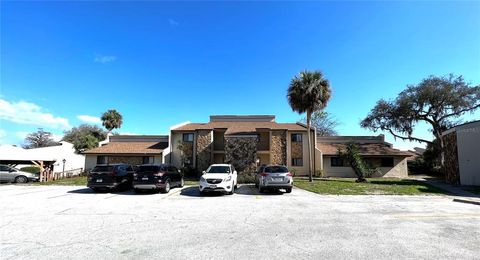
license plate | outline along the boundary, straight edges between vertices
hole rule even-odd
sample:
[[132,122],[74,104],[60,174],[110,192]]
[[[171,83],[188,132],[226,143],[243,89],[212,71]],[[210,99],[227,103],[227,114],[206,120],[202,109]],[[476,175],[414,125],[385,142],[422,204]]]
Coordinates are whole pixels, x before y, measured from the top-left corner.
[[218,186],[216,185],[210,185],[210,188],[216,188]]
[[273,178],[273,181],[283,181],[283,178]]
[[150,178],[146,177],[143,177],[142,180],[148,180]]
[[104,181],[102,180],[104,179],[97,179],[96,182],[100,182],[99,183]]

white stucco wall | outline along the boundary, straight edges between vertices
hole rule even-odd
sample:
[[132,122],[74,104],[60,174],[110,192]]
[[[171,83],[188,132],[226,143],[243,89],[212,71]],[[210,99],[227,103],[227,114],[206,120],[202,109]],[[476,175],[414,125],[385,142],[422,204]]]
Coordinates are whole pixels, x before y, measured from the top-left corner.
[[62,141],[59,143],[62,145],[46,147],[30,149],[28,151],[33,154],[47,155],[52,158],[56,160],[54,164],[54,173],[63,172],[63,161],[65,158],[65,171],[77,169],[84,168],[85,160],[85,156],[81,154],[77,154],[72,144],[68,142]]
[[462,126],[456,127],[458,156],[460,179],[460,183],[463,185],[480,185],[480,122],[476,122]]

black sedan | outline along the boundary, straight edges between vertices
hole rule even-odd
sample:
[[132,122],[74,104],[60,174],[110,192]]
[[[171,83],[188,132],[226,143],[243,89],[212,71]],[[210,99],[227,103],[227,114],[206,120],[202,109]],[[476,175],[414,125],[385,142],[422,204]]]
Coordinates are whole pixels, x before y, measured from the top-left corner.
[[133,182],[133,186],[136,193],[143,190],[152,190],[159,191],[163,193],[168,193],[172,187],[184,187],[184,180],[182,175],[179,170],[175,167],[171,165],[167,164],[146,164],[139,166],[137,171],[134,175]]

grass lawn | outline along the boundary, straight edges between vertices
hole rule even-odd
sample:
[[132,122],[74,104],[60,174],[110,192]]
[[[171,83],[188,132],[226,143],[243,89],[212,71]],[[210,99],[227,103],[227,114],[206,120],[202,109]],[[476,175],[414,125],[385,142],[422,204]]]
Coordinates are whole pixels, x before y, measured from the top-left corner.
[[185,179],[185,186],[198,186],[199,184],[199,180],[189,180]]
[[349,178],[328,179],[314,180],[314,182],[310,183],[307,178],[294,178],[294,184],[295,186],[309,191],[321,194],[342,195],[431,195],[445,193],[443,190],[430,186],[419,181],[394,178],[369,178],[367,183],[356,183],[355,179]]
[[45,182],[37,182],[33,184],[40,185],[66,185],[71,186],[69,185],[76,186],[86,186],[87,184],[87,178],[86,176],[83,176],[79,177],[75,177],[62,179],[53,181]]

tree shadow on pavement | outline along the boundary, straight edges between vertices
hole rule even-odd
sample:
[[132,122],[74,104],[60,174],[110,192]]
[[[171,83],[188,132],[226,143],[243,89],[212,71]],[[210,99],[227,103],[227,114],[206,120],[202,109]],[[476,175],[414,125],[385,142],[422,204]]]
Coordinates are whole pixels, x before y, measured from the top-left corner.
[[[204,194],[206,195],[200,194],[200,192],[198,186],[193,186],[189,187],[186,187],[181,190],[180,195],[192,197],[216,197],[220,196],[225,195],[224,193],[220,192],[211,192]],[[226,196],[228,196],[227,194]]]
[[241,184],[235,192],[235,194],[244,195],[252,195],[256,196],[261,195],[283,195],[284,192],[282,192],[278,190],[267,190],[266,192],[262,193],[259,192],[258,188],[256,188],[254,184]]

